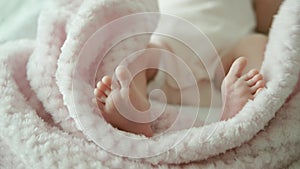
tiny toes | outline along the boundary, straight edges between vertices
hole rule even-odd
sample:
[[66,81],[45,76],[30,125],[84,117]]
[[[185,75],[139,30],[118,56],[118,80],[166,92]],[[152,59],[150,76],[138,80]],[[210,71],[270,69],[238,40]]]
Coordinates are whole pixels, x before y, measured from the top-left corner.
[[255,94],[258,90],[259,89],[264,87],[264,81],[262,80],[261,80],[257,81],[257,82],[254,86],[250,87],[252,88],[250,89],[252,94]]
[[256,69],[253,69],[251,70],[246,74],[243,76],[243,79],[246,81],[250,80],[252,78],[257,74],[260,72]]
[[118,66],[116,69],[116,76],[121,86],[122,87],[127,88],[125,87],[129,87],[130,81],[132,80],[131,78],[131,74],[129,70],[124,66]]
[[94,95],[95,95],[98,102],[100,102],[105,103],[106,97],[107,97],[105,93],[104,95],[104,92],[97,88],[95,89],[94,90]]
[[251,78],[255,76],[255,75],[259,73],[260,72],[256,69],[253,69],[249,71],[248,76]]
[[255,76],[247,81],[248,85],[251,86],[255,85],[257,82],[263,79],[263,76],[260,74],[256,74]]
[[242,75],[242,73],[245,68],[247,64],[247,62],[246,58],[242,57],[240,57],[234,61],[228,73],[228,75],[232,77],[236,77],[240,78]]
[[109,94],[111,90],[109,86],[108,86],[102,82],[101,81],[97,83],[97,89],[101,91],[108,96],[108,94]]
[[97,88],[95,88],[94,91],[94,95],[97,97],[101,96],[101,90],[100,90]]
[[102,84],[102,83],[103,82],[99,81],[96,86],[98,88],[100,88]]
[[110,85],[111,87],[112,80],[110,76],[104,76],[102,79],[102,83],[109,87]]

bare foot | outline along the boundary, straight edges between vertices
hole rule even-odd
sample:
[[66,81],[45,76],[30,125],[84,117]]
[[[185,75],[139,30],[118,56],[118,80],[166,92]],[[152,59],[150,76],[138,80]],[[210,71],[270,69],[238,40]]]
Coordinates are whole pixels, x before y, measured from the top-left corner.
[[254,69],[250,71],[243,76],[242,73],[246,66],[247,60],[243,57],[239,57],[241,58],[236,59],[232,65],[222,84],[223,109],[222,120],[226,120],[233,117],[242,109],[249,99],[254,99],[255,95],[263,88],[266,86],[264,82],[263,77],[258,70]]
[[[130,108],[126,109],[131,105],[126,103],[130,100],[131,104],[139,111],[145,111],[149,109],[149,103],[146,98],[146,97],[141,94],[133,82],[130,83],[130,73],[125,66],[119,66],[116,70],[116,76],[118,83],[116,84],[112,84],[112,78],[108,76],[104,76],[101,81],[97,82],[97,87],[94,92],[97,100],[97,103],[101,111],[102,115],[108,123],[109,123],[113,126],[119,129],[129,132],[137,134],[141,134],[149,137],[153,136],[153,131],[152,131],[150,123],[141,123],[129,120],[122,115],[117,109],[116,104],[122,105],[124,109],[130,110]],[[124,105],[129,106],[124,108]]]

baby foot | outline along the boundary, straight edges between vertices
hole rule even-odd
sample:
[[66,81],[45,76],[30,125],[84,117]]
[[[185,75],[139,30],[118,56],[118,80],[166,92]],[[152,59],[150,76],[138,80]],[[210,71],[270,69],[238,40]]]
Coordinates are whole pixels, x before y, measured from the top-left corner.
[[265,85],[263,77],[258,70],[254,69],[250,71],[243,76],[242,73],[246,66],[247,60],[243,57],[241,57],[235,60],[230,69],[228,73],[223,81],[222,86],[223,108],[222,120],[226,120],[236,115],[243,107],[249,99],[253,99],[256,95]]
[[[139,111],[145,111],[149,109],[150,105],[145,96],[141,94],[133,82],[130,82],[130,72],[123,66],[119,66],[116,71],[117,84],[112,84],[112,78],[108,76],[104,76],[101,81],[97,82],[97,87],[94,92],[96,97],[98,106],[100,108],[103,118],[113,126],[119,129],[129,132],[137,134],[141,134],[146,136],[150,138],[153,134],[150,123],[141,123],[129,120],[120,113],[117,108],[115,104],[121,104],[129,107],[131,105],[125,104],[129,99],[134,107]],[[125,107],[123,109],[131,110]]]

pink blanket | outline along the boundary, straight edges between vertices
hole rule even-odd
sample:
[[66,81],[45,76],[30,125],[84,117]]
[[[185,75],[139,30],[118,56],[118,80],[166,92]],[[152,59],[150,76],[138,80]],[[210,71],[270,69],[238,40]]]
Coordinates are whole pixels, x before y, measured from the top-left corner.
[[[124,40],[127,34],[137,34],[143,32],[154,32],[158,18],[148,17],[144,12],[158,12],[156,1],[138,0],[101,0],[97,1],[63,0],[53,2],[43,10],[40,15],[36,40],[20,40],[6,43],[0,47],[0,151],[0,168],[184,168],[270,168],[299,167],[300,151],[300,94],[299,90],[300,54],[300,2],[296,0],[287,0],[282,4],[279,13],[276,17],[271,30],[263,64],[262,71],[267,80],[267,88],[261,92],[253,101],[249,101],[237,116],[227,121],[216,122],[202,127],[176,131],[152,138],[147,138],[119,131],[104,121],[98,114],[98,108],[92,101],[95,82],[104,74],[111,74],[119,62],[133,50],[137,51],[145,48],[148,43],[150,36],[137,36],[126,40],[106,53],[114,43],[118,42],[120,35]],[[154,127],[159,128],[165,128],[171,121],[176,114],[163,115]],[[127,27],[123,27],[114,22],[118,18],[121,23],[129,14],[140,13],[138,20],[131,20]],[[102,29],[101,39],[90,38]],[[113,25],[113,29],[106,25]],[[99,58],[103,60],[99,65]],[[101,67],[97,73],[97,66]]]

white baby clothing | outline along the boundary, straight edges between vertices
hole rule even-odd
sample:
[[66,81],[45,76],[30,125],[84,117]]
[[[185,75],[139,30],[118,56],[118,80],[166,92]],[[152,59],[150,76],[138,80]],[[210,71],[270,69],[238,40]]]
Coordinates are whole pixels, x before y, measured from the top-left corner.
[[[205,34],[215,48],[220,57],[224,56],[234,45],[236,43],[243,37],[253,32],[256,25],[255,14],[252,5],[252,0],[159,0],[160,13],[167,14],[179,17],[184,19],[192,24]],[[165,37],[158,35],[153,35],[151,41],[154,43],[159,43],[167,47],[177,56],[181,57],[192,71],[196,81],[207,80],[212,79],[211,75],[208,74],[209,69],[216,70],[217,64],[215,57],[211,52],[202,57],[207,61],[204,63],[189,48],[177,39]],[[191,77],[186,74],[180,72],[182,62],[174,61],[171,56],[170,58],[164,61],[164,66],[168,67],[171,72],[177,76],[175,78],[161,73],[158,74],[156,81],[160,81],[160,88],[166,91],[167,97],[171,99],[176,97],[168,90],[178,90],[176,81],[184,81],[183,87],[188,88],[195,83],[189,83]],[[189,38],[193,38],[195,32],[190,31],[183,28],[178,28],[178,25],[162,22],[158,23],[158,30],[162,27],[171,31],[177,31],[176,33]],[[198,45],[202,45],[208,42],[204,42]],[[188,103],[189,101],[185,100],[184,102]],[[212,90],[217,90],[213,88]]]
[[[159,4],[160,12],[180,17],[185,19],[189,22],[193,24],[203,32],[208,37],[215,47],[217,51],[221,54],[225,52],[230,48],[240,39],[246,35],[254,31],[255,25],[256,27],[255,13],[252,6],[252,0],[159,0]],[[187,36],[191,37],[194,35],[189,35],[189,30],[182,32]],[[170,28],[176,31],[176,25],[171,26]],[[178,46],[173,46],[170,43],[170,47],[173,49]]]

